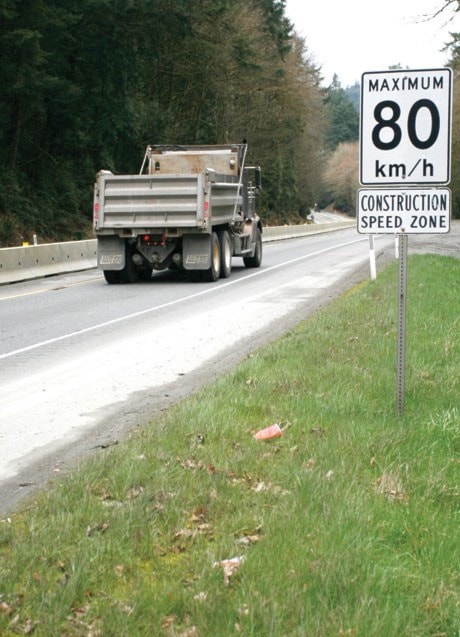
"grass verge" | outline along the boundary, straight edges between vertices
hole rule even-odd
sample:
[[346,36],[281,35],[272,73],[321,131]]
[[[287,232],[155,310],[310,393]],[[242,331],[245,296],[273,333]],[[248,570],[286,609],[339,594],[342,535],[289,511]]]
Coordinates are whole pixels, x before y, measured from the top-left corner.
[[[395,384],[397,265],[389,266],[374,283],[365,282],[194,396],[180,404],[126,442],[91,460],[0,522],[0,634],[77,635],[263,636],[454,636],[459,634],[458,467],[460,372],[460,261],[449,257],[415,256],[409,258],[407,324],[406,413],[396,417]],[[261,443],[251,433],[275,422],[282,424],[283,437]]]

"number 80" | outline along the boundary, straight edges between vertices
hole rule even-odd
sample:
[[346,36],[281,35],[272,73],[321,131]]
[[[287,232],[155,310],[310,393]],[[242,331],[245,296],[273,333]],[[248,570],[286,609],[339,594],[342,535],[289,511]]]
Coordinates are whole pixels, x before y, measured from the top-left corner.
[[[414,103],[409,112],[407,124],[407,131],[413,146],[419,149],[427,149],[434,145],[439,135],[440,127],[440,117],[438,109],[435,103],[427,99],[420,99]],[[400,106],[395,102],[391,100],[385,100],[377,104],[374,110],[374,117],[378,124],[372,129],[372,140],[375,146],[382,150],[392,150],[398,146],[402,137],[401,126],[397,123],[401,114]],[[417,120],[420,110],[424,108],[429,110],[431,117],[431,132],[426,140],[421,140],[417,133]],[[381,140],[381,134],[384,129],[390,129],[393,133],[392,139],[388,141]],[[387,108],[392,110],[389,118],[384,118],[383,110]]]

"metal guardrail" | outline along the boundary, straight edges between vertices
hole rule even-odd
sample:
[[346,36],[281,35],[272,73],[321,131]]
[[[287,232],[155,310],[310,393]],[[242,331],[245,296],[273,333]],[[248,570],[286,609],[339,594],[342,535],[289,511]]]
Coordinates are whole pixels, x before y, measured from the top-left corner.
[[[45,277],[62,273],[76,272],[97,267],[96,246],[96,240],[88,240],[6,248],[0,249],[0,285]],[[349,221],[272,227],[263,227],[263,241],[267,242],[292,238],[313,234],[328,232],[357,225],[353,219]]]

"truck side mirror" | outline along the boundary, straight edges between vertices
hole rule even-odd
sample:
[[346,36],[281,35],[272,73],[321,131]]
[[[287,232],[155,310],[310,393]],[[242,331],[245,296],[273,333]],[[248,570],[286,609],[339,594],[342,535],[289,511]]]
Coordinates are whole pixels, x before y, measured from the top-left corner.
[[258,192],[262,190],[262,185],[261,170],[259,166],[255,167],[255,187]]
[[[260,192],[262,189],[261,168],[258,166],[249,166],[244,169],[246,182],[248,183],[249,173],[252,177],[252,171],[254,174],[254,187],[255,192]],[[252,187],[252,180],[251,185]]]

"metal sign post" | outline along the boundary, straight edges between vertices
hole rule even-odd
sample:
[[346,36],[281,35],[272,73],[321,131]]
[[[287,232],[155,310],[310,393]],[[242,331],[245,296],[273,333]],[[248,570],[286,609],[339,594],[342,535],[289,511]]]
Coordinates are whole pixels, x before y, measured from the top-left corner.
[[[405,394],[406,304],[408,235],[421,233],[440,234],[449,232],[451,209],[451,191],[438,185],[450,183],[451,160],[452,69],[432,69],[379,71],[363,73],[361,85],[360,134],[360,184],[372,187],[360,189],[357,198],[357,231],[369,235],[370,254],[373,255],[373,234],[389,233],[398,235],[399,261],[397,360],[397,414],[404,414]],[[371,260],[371,278],[373,273]]]
[[397,353],[397,367],[396,390],[397,413],[400,417],[404,413],[405,401],[405,363],[406,341],[406,306],[407,284],[407,267],[408,235],[399,235],[399,265],[398,288],[398,314]]

